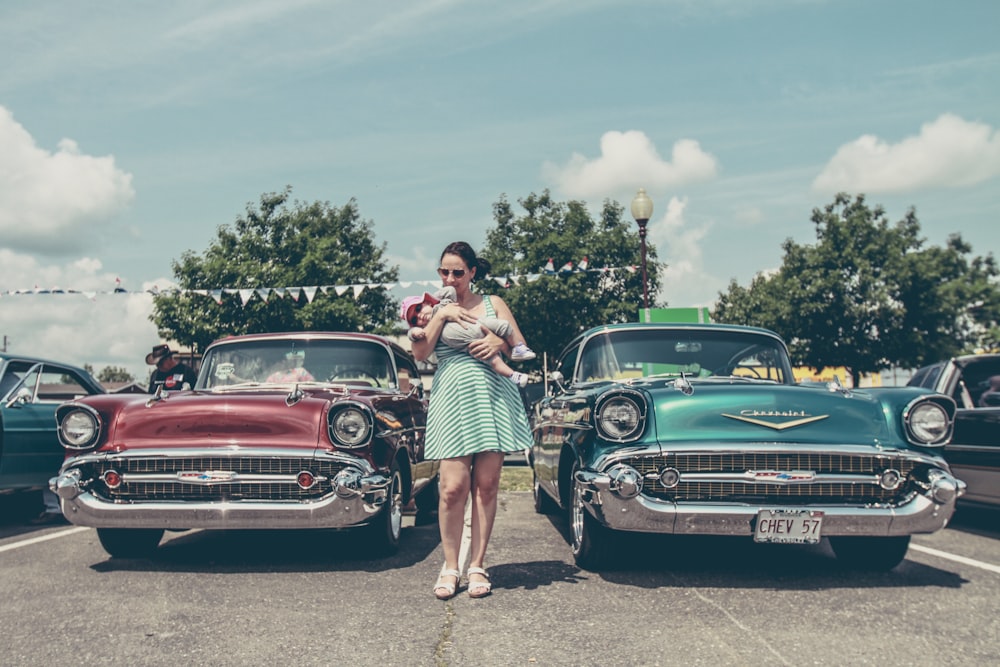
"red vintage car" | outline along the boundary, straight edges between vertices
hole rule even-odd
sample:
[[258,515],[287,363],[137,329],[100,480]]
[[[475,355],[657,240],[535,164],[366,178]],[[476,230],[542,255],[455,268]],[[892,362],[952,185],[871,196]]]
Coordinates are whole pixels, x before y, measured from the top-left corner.
[[359,528],[381,553],[392,553],[399,545],[403,507],[413,498],[421,510],[436,508],[437,462],[423,460],[427,404],[414,360],[404,349],[380,336],[351,333],[283,333],[232,337],[214,343],[206,350],[195,389],[173,392],[159,390],[153,395],[99,395],[65,403],[57,410],[58,435],[68,457],[49,487],[59,495],[64,516],[73,524],[95,527],[105,551],[118,558],[151,554],[167,529],[264,529]]

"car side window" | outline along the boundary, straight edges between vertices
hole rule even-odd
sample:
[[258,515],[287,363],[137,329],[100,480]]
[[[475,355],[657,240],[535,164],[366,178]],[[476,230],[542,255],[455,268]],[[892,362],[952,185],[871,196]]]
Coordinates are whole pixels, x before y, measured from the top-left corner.
[[20,391],[20,387],[27,387],[33,394],[38,372],[31,373],[32,369],[40,368],[40,363],[18,360],[12,360],[7,365],[2,379],[0,379],[0,394],[5,400],[10,398],[15,390]]
[[575,346],[567,352],[560,361],[557,369],[562,375],[565,382],[569,383],[574,381],[574,372],[579,352],[579,346]]
[[42,367],[34,370],[24,385],[35,390],[34,402],[41,403],[59,403],[87,396],[91,393],[82,382],[78,374],[70,369],[57,367],[47,364]]
[[412,387],[412,383],[420,379],[420,375],[415,365],[403,356],[394,353],[397,372],[398,387],[400,391],[406,393],[410,391]]

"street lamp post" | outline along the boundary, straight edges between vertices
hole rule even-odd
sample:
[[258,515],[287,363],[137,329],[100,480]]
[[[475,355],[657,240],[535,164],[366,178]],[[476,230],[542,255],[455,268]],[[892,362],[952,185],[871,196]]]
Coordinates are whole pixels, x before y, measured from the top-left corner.
[[642,282],[643,292],[643,307],[645,311],[646,321],[649,321],[649,307],[647,277],[646,242],[647,224],[653,212],[653,202],[646,194],[644,188],[640,188],[631,203],[631,213],[638,225],[641,244]]

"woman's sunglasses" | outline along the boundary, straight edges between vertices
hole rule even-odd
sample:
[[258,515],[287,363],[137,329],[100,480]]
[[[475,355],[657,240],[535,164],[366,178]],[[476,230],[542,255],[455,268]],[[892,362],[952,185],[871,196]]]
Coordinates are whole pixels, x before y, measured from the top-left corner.
[[466,274],[466,270],[462,269],[452,269],[438,268],[437,270],[439,274],[443,278],[447,278],[449,274],[455,278],[462,278]]

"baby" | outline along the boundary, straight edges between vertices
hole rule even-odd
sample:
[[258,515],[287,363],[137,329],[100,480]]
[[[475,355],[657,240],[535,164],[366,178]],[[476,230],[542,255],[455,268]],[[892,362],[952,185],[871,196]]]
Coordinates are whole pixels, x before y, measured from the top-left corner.
[[[511,361],[527,361],[535,358],[536,354],[522,341],[514,340],[512,327],[509,321],[503,319],[486,317],[478,319],[476,325],[471,325],[467,328],[458,322],[449,322],[444,326],[440,335],[441,341],[453,348],[465,351],[471,341],[482,338],[486,335],[478,325],[482,325],[506,341],[511,347]],[[410,296],[403,299],[401,311],[402,319],[412,327],[407,334],[411,341],[423,340],[426,336],[424,328],[438,308],[455,302],[456,294],[455,289],[449,286],[441,289],[433,295],[425,292],[422,296]],[[527,374],[514,371],[505,363],[500,355],[496,354],[487,361],[494,371],[507,378],[520,387],[527,386]]]

